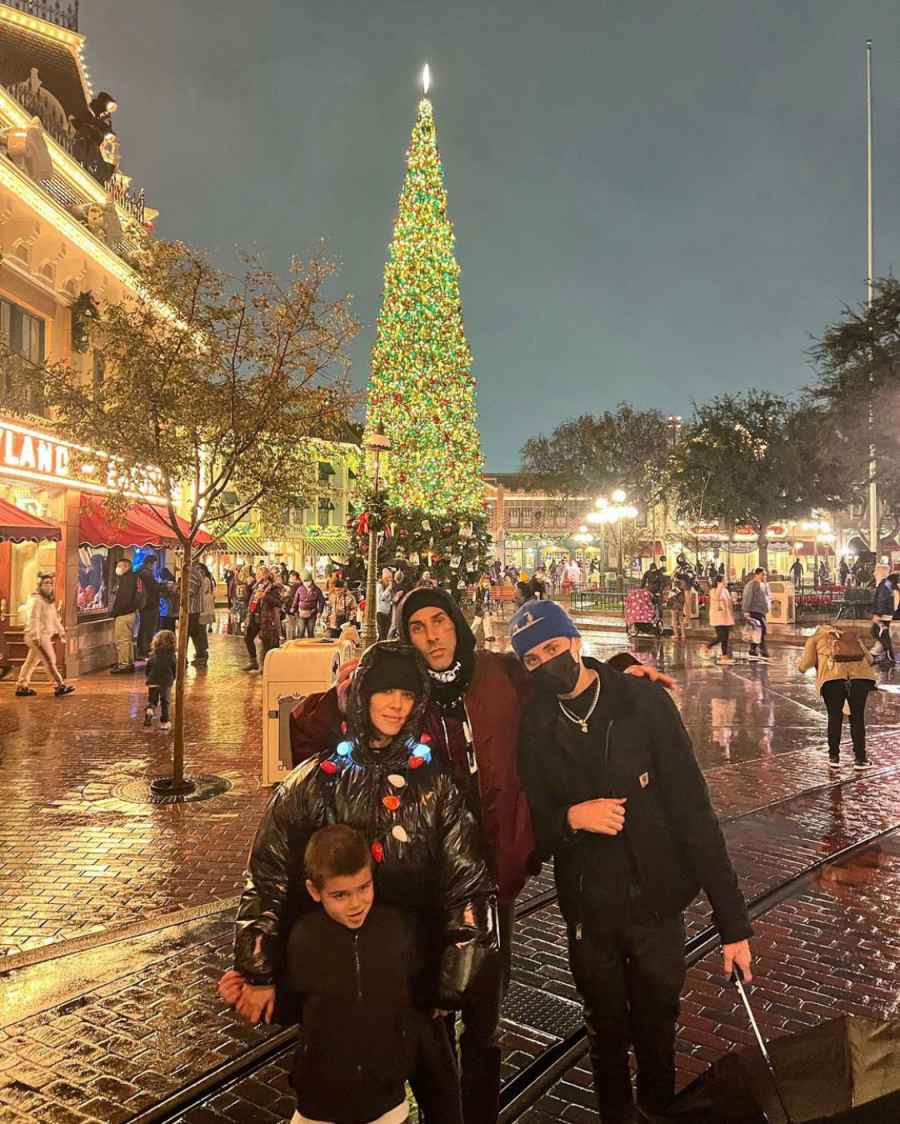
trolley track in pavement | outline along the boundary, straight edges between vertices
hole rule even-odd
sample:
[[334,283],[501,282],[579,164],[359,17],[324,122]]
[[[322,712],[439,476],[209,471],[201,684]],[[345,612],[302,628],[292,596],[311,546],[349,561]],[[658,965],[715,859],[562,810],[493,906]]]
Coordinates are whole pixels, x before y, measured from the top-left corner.
[[[571,1034],[550,1046],[503,1085],[500,1100],[500,1124],[513,1124],[543,1096],[545,1092],[588,1051],[587,1030],[582,1026]],[[816,861],[797,874],[785,880],[748,902],[750,920],[758,919],[805,888],[811,879],[824,868],[838,865],[900,830],[900,822],[894,824]],[[687,968],[694,966],[719,944],[719,935],[712,925],[685,942],[685,957]]]
[[[217,1095],[234,1088],[268,1064],[282,1057],[293,1048],[297,1038],[297,1028],[290,1028],[253,1047],[240,1057],[212,1070],[131,1119],[131,1124],[173,1124],[186,1113]],[[547,1045],[535,1058],[505,1082],[501,1090],[501,1124],[509,1124],[530,1107],[554,1081],[587,1051],[584,1027],[579,1028]],[[747,902],[752,918],[758,918],[791,896],[822,868],[846,859],[898,829],[900,824],[894,824],[815,861]],[[862,782],[896,774],[900,769],[899,764],[877,768],[832,782],[809,786],[797,792],[731,815],[719,816],[723,825],[752,818],[815,795],[854,787]],[[685,952],[688,966],[695,964],[717,945],[719,937],[713,926],[708,925],[686,941]],[[531,896],[516,909],[517,922],[539,913],[556,902],[556,890],[549,889]],[[573,1002],[524,984],[515,984],[517,988],[530,991],[535,999],[557,1004],[565,1017],[570,1019]]]

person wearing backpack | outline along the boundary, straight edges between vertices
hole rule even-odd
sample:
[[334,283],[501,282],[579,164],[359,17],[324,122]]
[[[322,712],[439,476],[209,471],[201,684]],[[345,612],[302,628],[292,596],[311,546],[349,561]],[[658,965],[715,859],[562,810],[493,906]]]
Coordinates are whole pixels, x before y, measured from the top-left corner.
[[117,583],[111,614],[114,622],[114,641],[116,653],[116,663],[111,669],[110,674],[134,673],[134,625],[136,613],[144,608],[146,597],[140,577],[132,571],[131,563],[128,558],[120,558],[116,564],[115,570]]
[[830,767],[836,769],[840,766],[839,754],[845,705],[849,704],[850,728],[856,769],[865,769],[871,766],[866,750],[865,707],[869,693],[876,688],[877,676],[873,666],[874,661],[856,630],[850,625],[842,622],[822,625],[807,641],[799,665],[800,672],[816,669],[816,685],[823,699],[828,716],[828,746]]

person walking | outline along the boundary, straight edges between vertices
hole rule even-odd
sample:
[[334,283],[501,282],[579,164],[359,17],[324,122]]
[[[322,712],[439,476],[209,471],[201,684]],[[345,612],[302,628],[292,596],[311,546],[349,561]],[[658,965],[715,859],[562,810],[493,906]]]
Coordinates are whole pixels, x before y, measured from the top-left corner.
[[649,1113],[664,1113],[675,1093],[675,1032],[685,971],[683,911],[703,889],[709,899],[721,940],[725,977],[737,966],[747,981],[751,979],[750,923],[745,903],[689,737],[676,706],[662,687],[639,684],[610,666],[582,656],[582,638],[568,614],[554,602],[532,602],[519,609],[510,622],[511,645],[533,683],[533,699],[523,718],[520,763],[542,859],[553,855],[559,906],[567,926],[570,968],[583,1003],[598,1108],[602,1124],[625,1124],[635,1119],[628,1056],[631,1043],[637,1059],[637,1104]]
[[796,590],[800,590],[802,585],[803,573],[803,566],[799,558],[796,558],[789,571]]
[[849,722],[856,769],[862,770],[871,766],[866,749],[865,709],[869,694],[876,687],[877,679],[872,655],[867,650],[855,628],[848,621],[821,625],[806,642],[798,667],[801,672],[816,670],[816,686],[823,700],[828,716],[828,751],[830,768],[840,767],[840,747],[845,706],[849,709]]
[[299,624],[299,630],[297,634],[300,638],[314,638],[317,620],[326,607],[325,595],[315,581],[311,572],[306,571],[294,598],[294,611]]
[[381,578],[376,591],[376,607],[377,639],[386,641],[390,630],[393,614],[395,589],[394,588],[394,574],[390,568],[386,567],[382,570]]
[[742,611],[745,616],[757,622],[760,628],[760,641],[750,644],[749,659],[768,662],[769,658],[767,643],[767,617],[771,609],[771,596],[767,582],[767,573],[763,567],[757,567],[744,587],[742,601]]
[[41,575],[37,588],[30,596],[27,609],[24,637],[27,648],[27,654],[18,676],[15,694],[20,697],[35,696],[37,692],[30,685],[33,674],[39,664],[43,665],[56,685],[54,693],[60,697],[73,692],[75,688],[66,683],[57,666],[54,644],[55,640],[65,641],[66,635],[56,607],[53,575]]
[[158,560],[156,555],[148,554],[144,558],[138,574],[144,593],[144,604],[140,611],[140,619],[137,646],[137,659],[146,661],[153,636],[158,629],[160,608],[160,599],[164,591],[156,576],[155,570]]
[[731,594],[722,576],[716,573],[709,590],[709,621],[715,632],[715,639],[699,650],[702,657],[713,658],[715,647],[720,646],[720,653],[719,663],[722,667],[734,664],[729,652],[730,633],[734,623],[734,612]]
[[878,564],[875,568],[876,585],[873,602],[872,633],[881,646],[881,662],[891,668],[896,661],[891,634],[891,625],[895,612],[900,606],[900,590],[892,579],[889,566],[885,564]]
[[158,705],[160,712],[160,730],[167,731],[171,729],[170,701],[172,688],[176,678],[176,634],[169,630],[160,630],[153,639],[145,671],[145,676],[148,689],[148,700],[145,708],[144,727],[151,727]]
[[145,601],[145,594],[128,558],[120,558],[116,564],[115,571],[117,582],[111,613],[113,618],[114,640],[116,655],[116,663],[110,671],[111,674],[134,673],[134,625],[137,612],[142,608]]
[[687,615],[689,611],[689,594],[691,586],[689,580],[684,577],[676,577],[674,590],[669,602],[672,616],[673,634],[675,640],[686,641],[686,635]]

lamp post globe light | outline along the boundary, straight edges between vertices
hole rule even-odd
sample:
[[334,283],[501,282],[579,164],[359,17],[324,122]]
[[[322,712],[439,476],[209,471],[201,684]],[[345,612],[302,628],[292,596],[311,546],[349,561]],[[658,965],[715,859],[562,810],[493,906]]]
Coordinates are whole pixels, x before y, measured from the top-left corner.
[[[377,531],[370,519],[367,566],[365,612],[362,636],[362,644],[364,650],[373,644],[377,638],[376,601],[377,569]],[[383,426],[379,424],[367,436],[364,442],[364,447],[373,457],[373,493],[376,498],[380,488],[381,457],[390,453],[391,442],[384,432]]]
[[638,509],[632,505],[626,504],[627,494],[623,489],[617,488],[611,493],[612,503],[603,496],[597,498],[595,502],[595,509],[587,514],[586,519],[587,523],[595,524],[616,525],[618,543],[618,570],[621,588],[624,592],[624,574],[623,535],[622,524],[624,520],[635,519],[638,515]]

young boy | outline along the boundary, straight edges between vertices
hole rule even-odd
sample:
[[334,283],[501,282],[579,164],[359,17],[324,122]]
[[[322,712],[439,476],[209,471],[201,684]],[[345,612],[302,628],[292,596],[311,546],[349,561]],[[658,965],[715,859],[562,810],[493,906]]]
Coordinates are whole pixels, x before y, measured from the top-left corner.
[[387,906],[375,904],[371,852],[362,834],[346,825],[334,824],[315,831],[305,850],[306,888],[311,898],[323,907],[301,917],[291,932],[286,949],[285,985],[302,1006],[302,1039],[295,1056],[292,1078],[298,1105],[291,1124],[401,1124],[409,1119],[404,1084],[419,1064],[444,1087],[441,1117],[443,1124],[462,1124],[458,1085],[450,1045],[440,1023],[415,1006],[414,992],[423,959],[403,915]]

